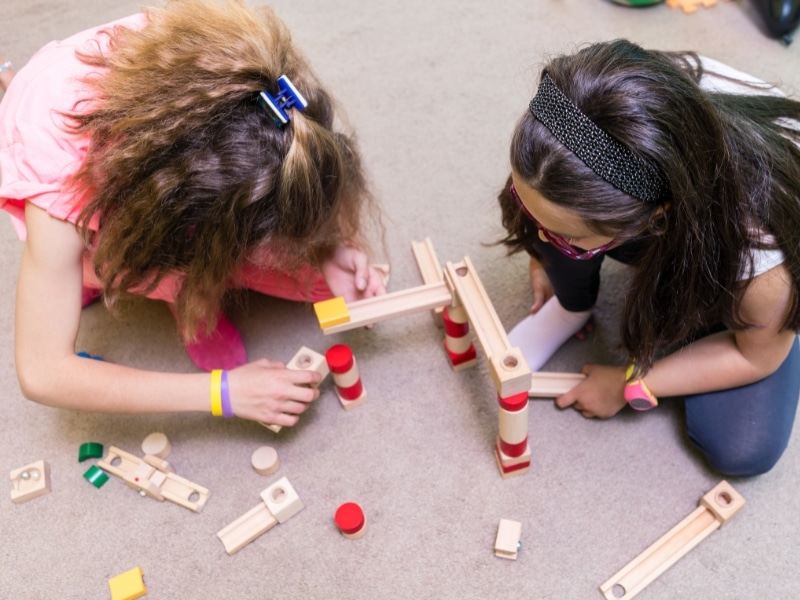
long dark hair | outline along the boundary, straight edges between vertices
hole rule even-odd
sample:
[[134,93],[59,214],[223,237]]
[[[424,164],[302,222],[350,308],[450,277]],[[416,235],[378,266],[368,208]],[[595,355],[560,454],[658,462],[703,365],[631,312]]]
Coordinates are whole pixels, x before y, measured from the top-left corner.
[[[800,133],[784,120],[800,120],[800,103],[777,95],[710,93],[698,87],[704,70],[696,54],[647,51],[623,39],[589,46],[575,54],[552,59],[544,69],[560,89],[591,120],[646,161],[658,167],[669,183],[669,196],[661,203],[645,202],[620,191],[595,174],[528,111],[519,121],[511,146],[511,167],[533,188],[550,201],[577,212],[597,234],[642,236],[648,239],[644,256],[638,262],[624,306],[621,330],[623,344],[644,370],[648,369],[658,351],[686,341],[717,322],[734,329],[751,326],[740,316],[740,302],[752,271],[750,249],[762,247],[780,248],[793,281],[794,297],[783,327],[797,331],[800,326],[800,154]],[[530,249],[537,229],[521,217],[506,188],[499,196],[507,236],[501,241],[513,252]],[[758,231],[773,235],[774,243],[759,241]]]

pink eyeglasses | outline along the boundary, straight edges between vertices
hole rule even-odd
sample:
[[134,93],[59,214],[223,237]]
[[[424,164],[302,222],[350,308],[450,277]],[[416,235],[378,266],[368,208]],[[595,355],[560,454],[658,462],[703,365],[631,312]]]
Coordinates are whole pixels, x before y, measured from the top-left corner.
[[510,187],[511,194],[526,217],[536,225],[538,229],[547,240],[550,243],[563,254],[572,259],[577,260],[588,260],[616,245],[619,242],[616,238],[601,246],[590,250],[584,250],[576,247],[569,243],[565,238],[560,235],[550,231],[540,224],[524,205],[519,196],[513,184]]

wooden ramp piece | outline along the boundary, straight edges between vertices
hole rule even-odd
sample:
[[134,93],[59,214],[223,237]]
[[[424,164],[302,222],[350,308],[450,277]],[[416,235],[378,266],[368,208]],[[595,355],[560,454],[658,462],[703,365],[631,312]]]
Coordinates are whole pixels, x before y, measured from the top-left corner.
[[217,535],[222,542],[228,555],[232,555],[276,525],[284,522],[305,507],[293,487],[284,476],[260,493],[261,502],[243,515],[219,531]]
[[699,507],[606,582],[599,587],[606,600],[630,600],[692,549],[736,514],[745,505],[745,501],[726,481],[722,481],[700,499]]
[[577,373],[543,372],[534,372],[531,376],[531,383],[529,391],[529,397],[534,398],[546,399],[555,398],[565,393],[586,379],[584,374]]

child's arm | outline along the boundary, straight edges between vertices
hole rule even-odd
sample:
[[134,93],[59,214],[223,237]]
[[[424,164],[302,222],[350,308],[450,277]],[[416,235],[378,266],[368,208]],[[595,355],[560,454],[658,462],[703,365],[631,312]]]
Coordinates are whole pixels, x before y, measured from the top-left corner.
[[[785,267],[781,265],[755,278],[746,291],[742,307],[742,315],[745,320],[759,325],[744,330],[719,332],[700,339],[656,362],[644,378],[645,383],[656,397],[671,397],[733,388],[759,381],[777,370],[789,354],[796,335],[794,331],[780,331],[792,299],[791,277]],[[587,379],[556,400],[560,407],[574,406],[586,416],[611,417],[625,405],[622,395],[625,381],[625,367],[614,367],[587,365],[584,369]]]
[[[82,264],[83,242],[72,224],[52,218],[44,211],[28,203],[26,210],[27,239],[24,248],[17,289],[15,348],[17,372],[23,393],[29,399],[52,406],[93,411],[136,413],[186,411],[210,412],[210,374],[178,374],[143,371],[103,361],[88,360],[75,355],[75,343],[81,315]],[[276,363],[263,359],[231,371],[228,382],[234,411],[238,416],[281,425],[293,425],[309,403],[318,396],[318,390],[299,386],[318,382],[321,376],[311,371],[291,371]]]

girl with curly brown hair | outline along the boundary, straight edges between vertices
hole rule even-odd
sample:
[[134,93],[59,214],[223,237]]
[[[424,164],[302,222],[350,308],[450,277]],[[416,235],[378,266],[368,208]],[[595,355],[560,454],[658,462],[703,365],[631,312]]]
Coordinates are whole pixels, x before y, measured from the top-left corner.
[[766,472],[777,462],[789,440],[800,394],[800,351],[796,337],[800,319],[800,103],[736,70],[692,53],[655,53],[623,40],[591,45],[571,55],[556,57],[545,66],[536,95],[515,130],[511,147],[511,176],[499,198],[510,251],[529,251],[533,299],[532,313],[513,329],[509,338],[524,351],[532,369],[538,369],[560,345],[586,323],[598,294],[601,262],[606,255],[632,266],[630,284],[625,293],[620,336],[629,357],[625,365],[585,365],[586,380],[556,400],[560,407],[574,407],[587,417],[610,418],[627,405],[639,410],[654,408],[664,397],[684,397],[688,435],[714,468],[729,475],[746,476]]
[[249,363],[240,334],[221,311],[231,291],[245,289],[299,301],[315,301],[337,295],[353,300],[385,293],[381,273],[367,263],[364,218],[377,216],[353,139],[334,129],[334,103],[291,40],[284,23],[267,8],[251,8],[238,1],[179,0],[45,46],[17,74],[0,106],[0,200],[25,243],[18,284],[16,327],[16,361],[19,380],[25,397],[50,405],[107,412],[208,411],[209,375],[154,373],[77,357],[74,349],[82,307],[100,296],[112,310],[124,298],[143,296],[167,301],[176,318],[189,355],[201,369],[212,371],[212,411],[278,425],[292,425],[319,393],[308,385],[319,381],[318,373],[287,370],[281,363],[264,359]]

